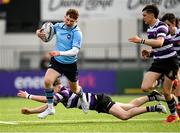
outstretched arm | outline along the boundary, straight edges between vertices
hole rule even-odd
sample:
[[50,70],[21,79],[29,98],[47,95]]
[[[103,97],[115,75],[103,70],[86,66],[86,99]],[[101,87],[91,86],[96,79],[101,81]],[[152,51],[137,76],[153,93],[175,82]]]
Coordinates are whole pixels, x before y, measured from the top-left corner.
[[163,37],[159,37],[156,39],[143,39],[137,36],[136,36],[129,38],[128,41],[131,42],[139,44],[144,44],[148,46],[155,47],[161,47],[163,45],[164,39]]
[[17,96],[23,98],[32,99],[32,100],[44,103],[48,102],[47,101],[47,100],[45,96],[34,95],[30,94],[25,91],[19,90],[19,93],[18,91]]
[[21,109],[21,113],[23,114],[30,115],[28,114],[33,114],[40,113],[46,110],[47,108],[47,104],[45,104],[45,105],[34,108],[27,108],[25,107]]

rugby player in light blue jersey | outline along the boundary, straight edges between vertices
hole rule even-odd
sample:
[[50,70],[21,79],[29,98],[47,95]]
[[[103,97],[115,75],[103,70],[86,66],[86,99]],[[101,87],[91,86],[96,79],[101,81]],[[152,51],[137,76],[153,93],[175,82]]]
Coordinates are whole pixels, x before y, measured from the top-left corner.
[[[163,101],[165,100],[164,96],[155,91],[154,90],[151,94],[137,98],[133,99],[131,102],[127,103],[114,102],[110,97],[104,94],[88,93],[84,93],[87,100],[89,104],[89,109],[92,110],[96,111],[99,113],[104,113],[111,114],[119,119],[124,120],[126,120],[138,115],[149,112],[153,112],[166,113],[166,107],[161,104],[154,105],[150,106],[142,107],[141,106],[147,102],[154,101]],[[77,108],[82,109],[81,105],[81,101],[78,95],[72,92],[69,88],[62,86],[58,80],[57,81],[54,85],[54,89],[56,93],[54,93],[54,105],[55,107],[58,103],[62,103],[64,107],[68,108],[66,109],[73,108]],[[30,99],[36,101],[46,103],[47,101],[46,97],[44,96],[30,94],[25,91],[20,90],[17,94],[17,96],[24,98]],[[20,110],[24,114],[33,114],[40,113],[47,109],[47,104],[43,104],[45,105],[39,107],[33,108],[29,108],[25,107]]]
[[[82,88],[78,85],[78,81],[77,56],[81,47],[82,43],[82,33],[78,26],[77,25],[77,21],[79,16],[79,12],[75,9],[69,9],[64,17],[64,21],[60,23],[55,23],[57,24],[53,25],[54,31],[56,38],[56,43],[54,48],[53,51],[49,52],[50,56],[52,57],[50,63],[49,67],[45,75],[44,82],[46,96],[48,104],[48,108],[43,112],[38,115],[39,118],[44,118],[48,115],[51,115],[55,113],[55,110],[53,106],[53,84],[57,78],[58,77],[63,74],[64,75],[68,78],[68,80],[71,90],[79,96],[81,100],[82,108],[85,113],[87,113],[88,109],[88,105],[87,101],[84,96]],[[39,38],[43,40],[45,38],[45,34],[42,29],[37,29],[36,33]]]
[[146,74],[145,73],[144,78],[141,87],[142,90],[147,92],[153,89],[156,82],[163,74],[164,78],[163,87],[163,92],[168,106],[171,114],[170,114],[164,122],[168,122],[169,123],[178,121],[179,118],[176,111],[176,103],[174,98],[171,94],[172,87],[173,83],[177,76],[177,72],[179,67],[178,63],[177,54],[173,47],[173,43],[169,43],[169,41],[167,41],[169,37],[168,35],[169,31],[167,25],[163,22],[158,19],[159,9],[154,5],[148,5],[143,8],[142,13],[143,11],[143,18],[144,22],[150,27],[147,30],[148,39],[143,39],[137,36],[130,38],[129,37],[129,41],[137,44],[144,44],[152,47],[153,55],[153,60],[154,60],[150,68]]

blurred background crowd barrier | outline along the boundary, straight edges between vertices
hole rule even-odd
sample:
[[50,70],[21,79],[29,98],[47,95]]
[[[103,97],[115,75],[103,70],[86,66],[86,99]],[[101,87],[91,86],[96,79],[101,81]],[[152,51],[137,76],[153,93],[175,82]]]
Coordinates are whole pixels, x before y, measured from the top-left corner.
[[[79,82],[80,84],[83,88],[85,92],[100,93],[104,93],[113,95],[118,94],[140,94],[141,92],[139,88],[143,74],[143,70],[141,69],[136,69],[128,70],[130,69],[121,70],[93,69],[89,69],[85,70],[80,70],[79,75]],[[34,94],[44,95],[43,86],[43,77],[45,73],[45,71],[41,70],[15,70],[11,71],[0,71],[1,78],[0,91],[0,96],[16,96],[19,89],[20,90],[24,90]],[[66,80],[62,80],[62,84],[66,85]]]
[[[49,21],[54,23],[62,20],[67,9],[70,8],[77,8],[81,14],[78,23],[83,33],[83,44],[79,54],[80,83],[86,91],[97,92],[102,92],[110,94],[138,94],[142,92],[139,89],[144,72],[148,67],[152,60],[143,60],[140,54],[142,48],[148,48],[141,45],[130,44],[127,39],[136,34],[142,37],[146,38],[146,25],[143,23],[141,11],[145,5],[153,3],[158,5],[160,10],[160,17],[167,12],[175,13],[177,17],[180,17],[180,2],[177,0],[158,0],[154,1],[140,0],[25,0],[0,0],[0,96],[14,96],[18,89],[28,89],[37,93],[41,93],[43,87],[42,85],[44,72],[44,68],[42,65],[42,61],[47,53],[50,51],[54,44],[55,38],[51,41],[47,43],[40,41],[35,34],[36,29],[40,27],[44,22]],[[19,83],[20,88],[16,86],[17,80],[20,76],[22,79],[32,79],[27,81],[23,80]],[[36,82],[37,78],[39,86],[32,87]]]

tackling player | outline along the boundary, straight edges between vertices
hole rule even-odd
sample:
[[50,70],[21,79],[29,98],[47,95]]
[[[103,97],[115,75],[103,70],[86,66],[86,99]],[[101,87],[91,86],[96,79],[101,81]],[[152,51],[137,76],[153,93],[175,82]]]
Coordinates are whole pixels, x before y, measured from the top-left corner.
[[[149,112],[154,112],[167,113],[165,106],[158,104],[153,106],[141,107],[139,107],[147,102],[156,100],[159,101],[165,101],[164,96],[160,95],[157,91],[153,91],[150,95],[137,98],[128,103],[121,103],[112,101],[112,99],[108,96],[104,94],[84,93],[89,104],[89,105],[88,109],[97,111],[99,113],[104,113],[111,114],[116,117],[122,120],[126,120],[138,115]],[[58,103],[62,103],[66,108],[77,108],[82,109],[81,106],[81,101],[78,95],[74,93],[69,89],[56,82],[55,90],[56,92],[54,95],[54,103],[55,107]],[[18,94],[16,94],[20,97],[30,99],[35,101],[42,102],[46,103],[47,101],[45,96],[41,96],[30,94],[26,93],[28,92],[22,91],[20,90]],[[22,108],[21,111],[24,114],[31,114],[40,113],[47,109],[47,104],[43,104],[45,105],[35,108]]]

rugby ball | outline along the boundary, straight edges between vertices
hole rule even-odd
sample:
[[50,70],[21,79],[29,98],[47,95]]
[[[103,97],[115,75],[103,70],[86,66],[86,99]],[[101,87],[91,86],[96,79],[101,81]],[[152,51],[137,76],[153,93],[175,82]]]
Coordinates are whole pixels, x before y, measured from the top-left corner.
[[53,38],[54,32],[53,24],[51,22],[47,22],[43,24],[41,28],[45,33],[45,39],[42,41],[47,42],[48,42]]

